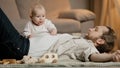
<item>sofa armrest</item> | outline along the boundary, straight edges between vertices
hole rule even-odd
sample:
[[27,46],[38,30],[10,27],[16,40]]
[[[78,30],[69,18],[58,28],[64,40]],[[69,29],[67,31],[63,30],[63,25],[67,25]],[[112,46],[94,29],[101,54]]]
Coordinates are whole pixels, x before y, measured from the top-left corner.
[[82,31],[81,30],[80,22],[76,20],[72,19],[52,19],[53,25],[54,23],[58,31],[58,33],[74,33]]

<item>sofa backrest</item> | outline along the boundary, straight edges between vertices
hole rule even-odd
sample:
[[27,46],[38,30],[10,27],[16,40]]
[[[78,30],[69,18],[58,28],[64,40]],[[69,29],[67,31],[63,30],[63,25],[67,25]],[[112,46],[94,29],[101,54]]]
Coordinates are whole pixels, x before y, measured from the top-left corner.
[[28,19],[29,19],[29,11],[31,6],[36,3],[40,3],[41,4],[45,7],[47,15],[47,18],[56,18],[57,17],[59,12],[65,10],[69,10],[70,8],[69,0],[15,0],[20,14],[21,18]]

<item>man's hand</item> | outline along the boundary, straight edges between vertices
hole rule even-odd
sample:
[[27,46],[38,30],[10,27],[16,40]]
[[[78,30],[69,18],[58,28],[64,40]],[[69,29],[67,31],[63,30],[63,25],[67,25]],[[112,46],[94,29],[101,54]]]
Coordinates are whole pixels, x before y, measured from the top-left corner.
[[114,62],[120,62],[120,50],[118,50],[113,53],[113,57],[112,58]]

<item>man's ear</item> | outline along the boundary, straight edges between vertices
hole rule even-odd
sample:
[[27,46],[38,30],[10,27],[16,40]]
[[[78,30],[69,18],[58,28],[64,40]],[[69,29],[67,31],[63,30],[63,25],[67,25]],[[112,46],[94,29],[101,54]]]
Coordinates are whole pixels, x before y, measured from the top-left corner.
[[32,15],[28,16],[32,19]]
[[100,38],[96,40],[96,43],[99,44],[104,44],[105,42],[105,40]]

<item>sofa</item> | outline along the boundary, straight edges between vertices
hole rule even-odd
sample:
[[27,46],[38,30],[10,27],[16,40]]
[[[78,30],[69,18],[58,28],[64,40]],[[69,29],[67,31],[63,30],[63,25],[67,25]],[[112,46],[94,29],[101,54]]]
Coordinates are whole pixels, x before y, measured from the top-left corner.
[[[0,0],[0,8],[2,8],[2,9],[8,17],[17,30],[18,30],[21,34],[26,23],[29,19],[29,10],[30,6],[36,2],[42,3],[45,7],[47,11],[47,18],[51,20],[55,25],[57,28],[59,33],[86,33],[89,27],[94,27],[95,14],[89,10],[85,9],[71,9],[69,5],[69,0],[54,0],[57,6],[54,5],[51,1],[52,0]],[[120,63],[118,62],[103,62],[105,63],[99,62],[82,62],[78,60],[69,59],[66,57],[62,57],[64,58],[59,58],[58,62],[56,63],[47,63],[25,64],[10,64],[6,65],[0,64],[0,68],[38,68],[47,67],[51,68],[56,67],[70,67],[74,68],[77,67],[86,68],[93,67],[91,68],[101,67],[106,68],[110,67],[112,68],[116,68],[120,67]],[[61,8],[61,2],[62,4],[63,5],[65,5],[63,9],[63,6]]]
[[[54,0],[46,2],[48,0],[34,0],[36,1],[30,0],[25,0],[27,1],[21,0],[9,0],[11,1],[0,0],[0,6],[12,22],[16,29],[21,33],[22,33],[24,26],[29,19],[30,21],[29,14],[29,10],[32,5],[36,3],[40,3],[45,7],[47,15],[47,18],[51,20],[54,23],[58,30],[58,33],[78,33],[82,32],[83,33],[87,32],[88,28],[93,27],[94,25],[95,15],[92,11],[85,9],[71,9],[69,4],[69,0],[65,0],[63,4],[63,0],[59,1]],[[57,6],[54,6],[53,1],[55,1]],[[62,3],[62,7],[60,3]],[[64,9],[63,7],[64,5]]]

